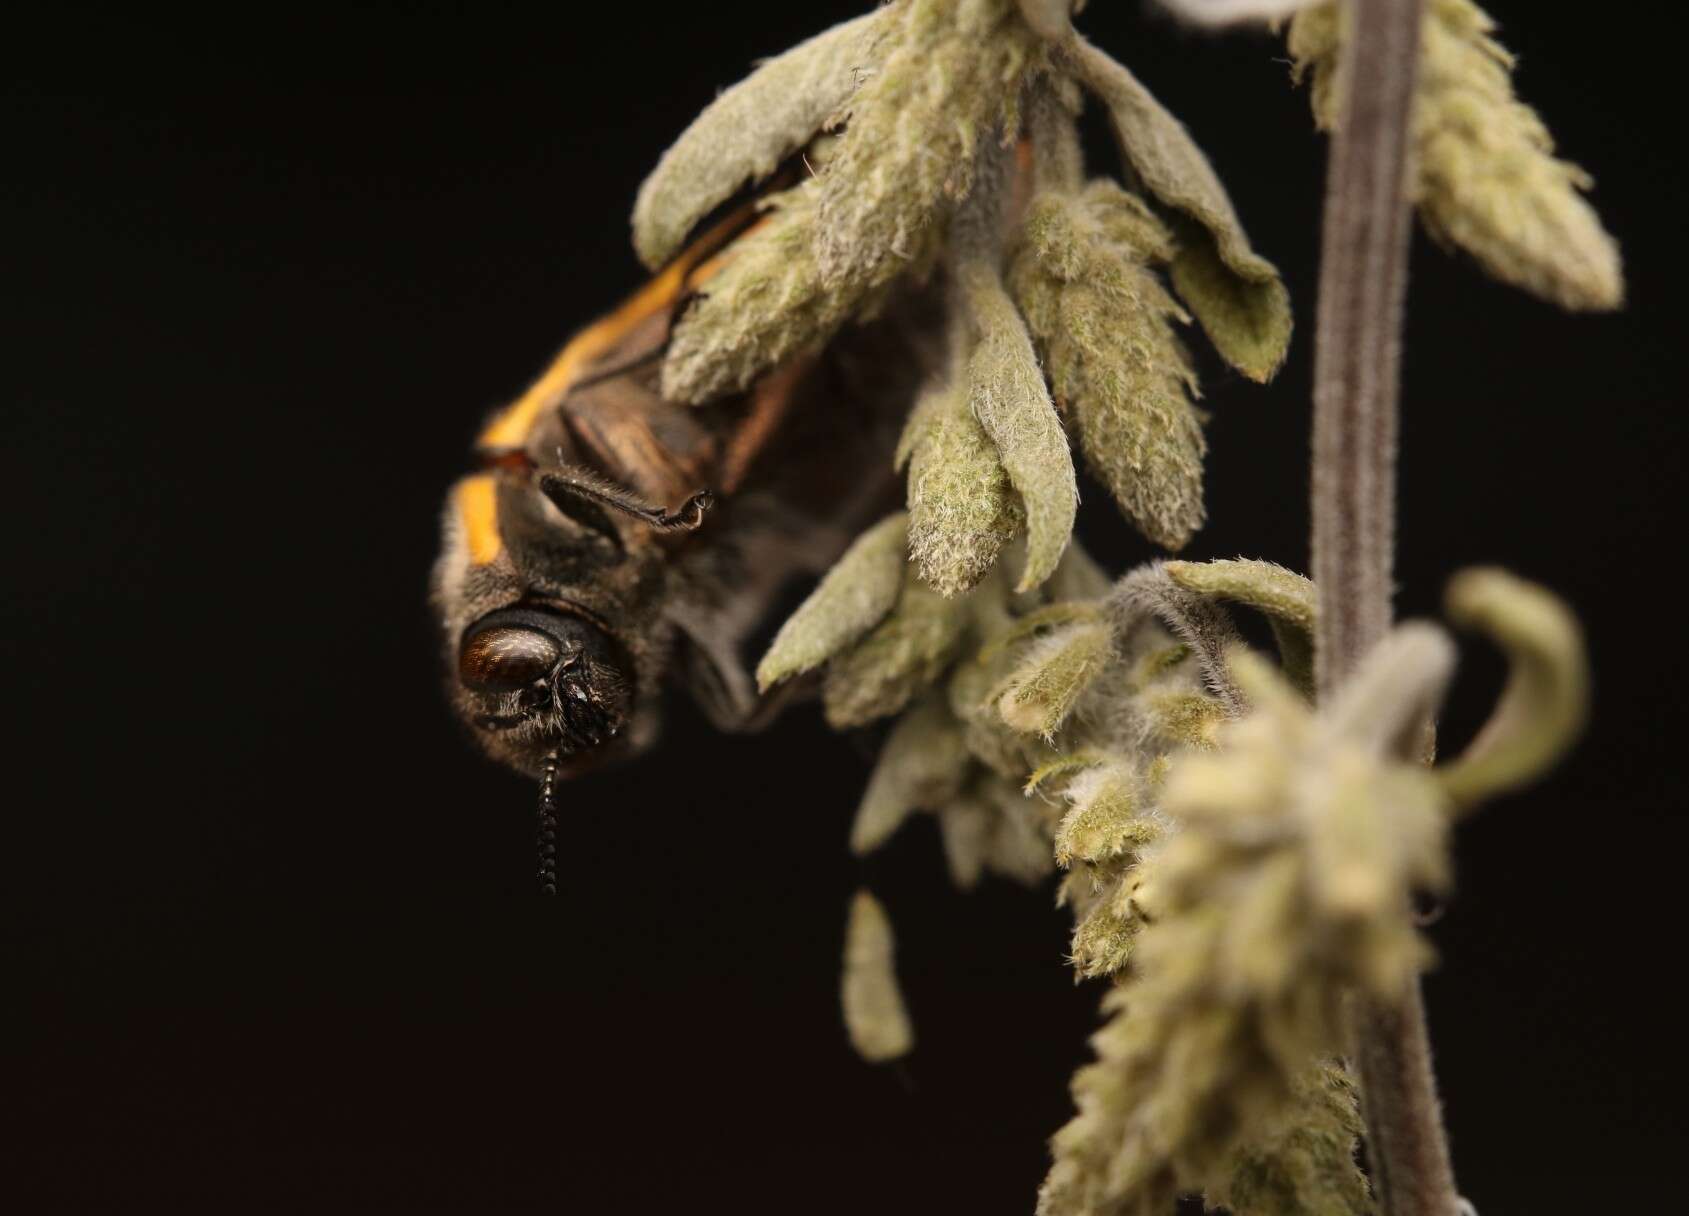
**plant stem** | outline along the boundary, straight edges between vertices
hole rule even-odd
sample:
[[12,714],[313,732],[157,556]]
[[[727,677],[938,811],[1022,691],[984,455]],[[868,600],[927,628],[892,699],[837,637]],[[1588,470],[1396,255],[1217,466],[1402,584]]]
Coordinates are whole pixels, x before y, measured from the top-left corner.
[[[1412,116],[1424,0],[1345,0],[1339,119],[1332,143],[1324,219],[1316,344],[1312,478],[1312,570],[1319,594],[1315,675],[1320,695],[1328,696],[1390,627],[1400,350],[1411,218],[1408,176]],[[1416,982],[1399,1003],[1353,1000],[1350,1027],[1374,1180],[1385,1216],[1456,1216],[1458,1204],[1437,1095],[1420,992]]]

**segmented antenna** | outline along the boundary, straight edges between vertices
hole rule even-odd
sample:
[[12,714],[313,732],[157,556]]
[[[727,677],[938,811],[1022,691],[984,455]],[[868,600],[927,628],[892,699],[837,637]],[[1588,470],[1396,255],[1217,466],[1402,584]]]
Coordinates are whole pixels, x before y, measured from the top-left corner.
[[561,747],[561,743],[545,759],[537,813],[536,845],[538,862],[536,876],[540,893],[554,897],[557,893],[556,854],[557,814],[555,791],[557,772],[560,763]]

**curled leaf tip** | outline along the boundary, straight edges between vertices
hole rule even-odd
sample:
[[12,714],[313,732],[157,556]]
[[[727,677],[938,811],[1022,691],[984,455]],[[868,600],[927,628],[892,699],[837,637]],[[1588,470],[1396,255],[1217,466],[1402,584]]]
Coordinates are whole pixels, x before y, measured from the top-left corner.
[[1445,595],[1449,619],[1487,635],[1505,650],[1511,673],[1496,710],[1464,754],[1434,771],[1457,806],[1465,809],[1497,794],[1526,785],[1551,767],[1581,732],[1588,713],[1589,675],[1581,629],[1567,605],[1545,589],[1499,569],[1483,568],[1463,571],[1452,580]]

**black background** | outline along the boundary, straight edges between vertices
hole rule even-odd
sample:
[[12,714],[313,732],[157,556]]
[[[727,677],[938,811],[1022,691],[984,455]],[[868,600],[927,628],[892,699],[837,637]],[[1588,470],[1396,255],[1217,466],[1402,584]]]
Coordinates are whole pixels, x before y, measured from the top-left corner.
[[[26,1024],[4,1035],[4,1189],[33,1210],[644,1210],[1028,1212],[1098,997],[1064,972],[1064,920],[1044,896],[1001,885],[954,894],[924,820],[867,870],[900,925],[900,962],[922,1043],[902,1075],[858,1064],[837,1018],[836,963],[846,896],[863,875],[843,844],[869,751],[799,710],[760,739],[722,739],[677,704],[663,748],[641,764],[570,786],[562,897],[531,895],[530,788],[475,757],[445,713],[424,594],[439,502],[484,411],[518,391],[568,334],[640,281],[625,222],[637,182],[694,113],[752,62],[861,7],[827,4],[554,5],[548,17],[485,6],[310,14],[291,8],[129,15],[62,10],[53,30],[12,29],[3,131],[4,434],[9,566],[0,643],[6,649],[5,1002]],[[1672,585],[1681,550],[1683,189],[1673,44],[1629,22],[1586,20],[1576,7],[1496,0],[1526,93],[1600,185],[1595,199],[1629,254],[1631,307],[1620,317],[1570,317],[1499,286],[1417,237],[1405,390],[1399,606],[1434,613],[1442,581],[1463,564],[1501,561],[1562,591],[1585,615],[1598,677],[1598,718],[1577,755],[1543,788],[1495,804],[1459,832],[1459,895],[1433,933],[1443,961],[1426,986],[1462,1188],[1486,1215],[1669,1207],[1685,1130],[1680,1055],[1682,624]],[[1323,147],[1269,37],[1187,35],[1136,3],[1097,2],[1080,23],[1184,117],[1228,183],[1258,247],[1284,268],[1303,320],[1288,369],[1264,391],[1208,362],[1211,524],[1190,553],[1305,562],[1309,353]],[[1446,719],[1451,740],[1471,732],[1500,682],[1500,660],[1474,644]],[[1116,569],[1151,555],[1092,496],[1084,534]]]

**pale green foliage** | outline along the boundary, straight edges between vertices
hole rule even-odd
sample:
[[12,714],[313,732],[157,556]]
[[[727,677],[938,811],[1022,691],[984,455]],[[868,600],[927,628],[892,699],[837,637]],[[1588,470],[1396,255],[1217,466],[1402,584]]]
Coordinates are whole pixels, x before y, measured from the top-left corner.
[[905,0],[889,15],[892,26],[882,62],[853,100],[851,122],[832,161],[822,172],[817,254],[823,280],[832,288],[847,284],[863,291],[890,281],[917,253],[923,238],[971,188],[976,151],[985,140],[997,138],[999,125],[1012,132],[1021,85],[1038,52],[1038,41],[1020,19],[1011,0]]
[[823,685],[823,700],[827,722],[836,729],[845,729],[902,711],[916,693],[933,683],[955,655],[963,639],[968,615],[958,601],[945,598],[906,574],[902,592],[892,612],[852,649],[834,658],[827,667]]
[[923,581],[945,596],[957,596],[977,585],[995,563],[1000,552],[1018,531],[1025,514],[1010,484],[996,446],[973,413],[962,385],[930,390],[912,418],[905,436],[909,463],[907,484],[910,525],[910,555]]
[[1256,281],[1237,275],[1221,261],[1212,242],[1196,241],[1183,250],[1171,265],[1170,276],[1175,291],[1201,325],[1218,352],[1234,368],[1253,381],[1266,382],[1276,373],[1288,351],[1293,325],[1288,291],[1276,276]]
[[1104,622],[1072,625],[1054,632],[1035,644],[995,697],[998,710],[1006,724],[1022,732],[1053,738],[1089,684],[1099,675],[1113,655],[1111,631]]
[[[1624,288],[1619,249],[1581,193],[1592,184],[1583,170],[1554,157],[1552,137],[1536,112],[1514,98],[1511,57],[1491,36],[1495,24],[1472,0],[1428,0],[1414,128],[1416,174],[1414,195],[1422,220],[1434,237],[1467,251],[1491,276],[1573,310],[1609,310],[1622,304]],[[1338,6],[1326,5],[1297,14],[1287,35],[1298,79],[1311,75],[1314,112],[1322,129],[1338,124],[1341,89],[1336,67],[1343,29]]]
[[1020,787],[1028,774],[1054,756],[1051,746],[1004,723],[996,699],[1020,660],[1020,646],[999,646],[1000,635],[986,639],[976,654],[959,662],[950,676],[945,690],[953,713],[963,724],[968,747],[975,758],[1002,778]]
[[863,889],[852,898],[843,955],[841,1002],[847,1031],[853,1047],[866,1060],[877,1064],[906,1055],[914,1046],[913,1030],[895,975],[895,943],[890,921],[879,901]]
[[1045,803],[1028,796],[1014,783],[993,775],[981,774],[975,781],[972,798],[993,810],[990,833],[985,837],[984,870],[1033,887],[1049,876],[1055,869],[1049,843],[1053,817]]
[[[1249,325],[1233,340],[1215,344],[1229,360],[1228,347],[1254,344],[1259,351],[1249,362],[1269,376],[1281,360],[1289,335],[1289,313],[1278,290],[1251,293],[1250,287],[1278,283],[1275,268],[1251,248],[1233,205],[1209,162],[1185,129],[1126,68],[1080,38],[1071,45],[1074,69],[1081,82],[1105,104],[1120,148],[1151,194],[1167,206],[1190,217],[1211,246],[1218,268],[1237,279],[1236,300],[1248,304]],[[1184,256],[1199,257],[1202,243],[1201,238],[1184,241]],[[1274,353],[1270,339],[1277,336],[1282,347]],[[1229,322],[1222,312],[1214,314],[1223,327]],[[1256,335],[1244,343],[1246,334]]]
[[1107,486],[1122,510],[1147,537],[1169,548],[1180,548],[1203,522],[1202,465],[1205,445],[1194,405],[1195,373],[1171,323],[1185,316],[1143,261],[1167,248],[1152,218],[1121,201],[1130,196],[1105,184],[1075,196],[1045,192],[1032,201],[1023,225],[1023,242],[1010,267],[1010,287],[1038,341],[1056,397],[1072,420],[1088,465]]
[[665,153],[639,190],[632,217],[634,247],[646,265],[655,269],[675,255],[700,219],[748,182],[764,179],[825,127],[836,125],[849,115],[847,103],[877,59],[876,49],[893,14],[882,9],[836,26],[761,64],[751,76],[720,94]]
[[938,810],[960,794],[974,766],[961,730],[941,697],[927,698],[899,722],[885,742],[860,804],[851,835],[852,851],[863,856],[886,842],[914,810]]
[[1458,574],[1446,591],[1446,610],[1453,622],[1486,632],[1506,650],[1511,666],[1509,682],[1489,722],[1465,753],[1437,771],[1445,792],[1464,808],[1532,781],[1557,760],[1584,726],[1588,711],[1589,677],[1581,630],[1568,606],[1542,588],[1497,569],[1471,569]]
[[1265,1121],[1240,1148],[1229,1166],[1203,1186],[1206,1201],[1242,1216],[1366,1216],[1376,1210],[1366,1180],[1355,1163],[1354,1148],[1362,1128],[1354,1088],[1338,1066],[1324,1066],[1294,1081],[1291,1100],[1279,1118]]
[[[1057,784],[1068,808],[1054,840],[1055,859],[1067,870],[1058,901],[1072,909],[1075,925],[1069,954],[1079,979],[1117,975],[1125,966],[1142,921],[1140,860],[1170,827],[1159,809],[1159,791],[1170,757],[1185,748],[1212,746],[1212,735],[1225,711],[1203,688],[1200,667],[1189,647],[1175,641],[1157,620],[1126,618],[1116,623],[1118,661],[1094,685],[1084,724],[1074,742],[1080,749],[1042,767],[1027,784],[1042,790]],[[1176,704],[1183,713],[1170,718],[1167,706]],[[1188,719],[1200,719],[1201,730],[1189,730]]]
[[1317,606],[1314,584],[1305,577],[1269,562],[1239,559],[1197,563],[1172,561],[1165,564],[1166,574],[1180,587],[1215,599],[1243,604],[1266,615],[1272,628],[1285,674],[1300,688],[1311,693],[1313,676],[1313,633]]
[[1018,591],[1028,591],[1047,580],[1070,540],[1078,502],[1077,484],[1066,435],[1051,400],[1026,327],[993,267],[973,261],[960,269],[958,285],[977,341],[966,363],[966,382],[969,404],[976,418],[996,446],[1003,468],[1024,506],[1028,553]]
[[816,667],[861,638],[894,609],[902,589],[908,521],[901,512],[882,521],[861,536],[842,557],[807,600],[782,627],[757,669],[758,684],[762,689]]
[[[1315,1061],[1340,1048],[1341,1001],[1355,988],[1394,998],[1426,959],[1408,904],[1412,890],[1444,883],[1446,805],[1433,778],[1420,767],[1394,759],[1391,745],[1448,673],[1448,643],[1428,627],[1404,627],[1367,663],[1329,711],[1318,717],[1264,662],[1242,651],[1235,656],[1236,678],[1255,708],[1223,730],[1219,750],[1175,755],[1161,794],[1160,807],[1177,825],[1137,877],[1152,914],[1132,945],[1133,978],[1104,1000],[1110,1019],[1093,1040],[1099,1058],[1073,1080],[1079,1114],[1053,1140],[1056,1161],[1040,1199],[1040,1213],[1164,1213],[1178,1194],[1211,1186],[1270,1194],[1281,1182],[1257,1160],[1254,1176],[1238,1174],[1260,1129],[1286,1126]],[[1279,1148],[1274,1169],[1315,1168]],[[1321,1170],[1338,1164],[1328,1142]]]
[[1096,978],[1116,974],[1124,968],[1142,922],[1142,909],[1136,904],[1138,860],[1166,832],[1166,822],[1154,809],[1151,784],[1129,759],[1113,759],[1084,770],[1067,782],[1063,794],[1069,808],[1059,826],[1054,845],[1056,862],[1069,872],[1061,887],[1059,902],[1071,908],[1075,922],[1069,956],[1078,978]]
[[866,305],[866,291],[829,287],[822,282],[812,249],[819,185],[814,178],[765,200],[770,212],[755,229],[737,239],[727,252],[725,265],[709,280],[707,292],[684,313],[672,336],[662,371],[662,392],[671,400],[701,403],[743,388],[775,364],[804,352],[827,339]]

